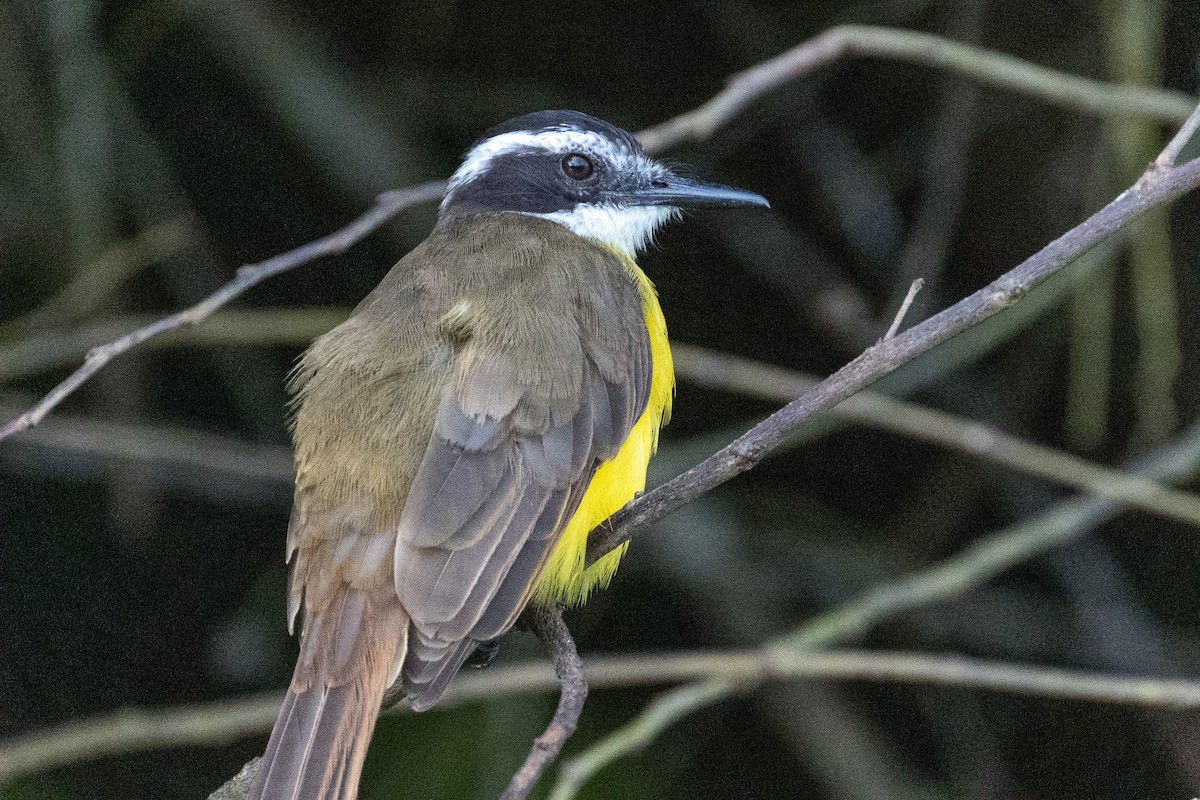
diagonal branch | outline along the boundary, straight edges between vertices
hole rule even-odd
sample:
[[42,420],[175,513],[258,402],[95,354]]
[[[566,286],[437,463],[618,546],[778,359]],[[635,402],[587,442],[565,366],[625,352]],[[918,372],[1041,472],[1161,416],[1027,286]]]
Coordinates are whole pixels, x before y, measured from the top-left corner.
[[444,189],[444,182],[435,181],[381,195],[372,209],[341,229],[310,243],[257,264],[243,266],[238,269],[235,278],[199,303],[141,328],[89,352],[85,363],[52,390],[35,406],[0,429],[0,440],[38,424],[48,413],[114,358],[153,337],[170,330],[200,322],[222,306],[252,287],[276,275],[318,258],[343,252],[405,208],[418,203],[440,197]]
[[[1136,184],[1099,211],[984,288],[894,338],[879,342],[808,392],[787,405],[718,452],[681,475],[633,501],[591,533],[587,554],[587,565],[624,543],[636,532],[710,490],[757,465],[763,457],[817,413],[830,408],[941,343],[1017,303],[1032,288],[1101,241],[1153,208],[1160,207],[1200,186],[1200,158],[1180,165],[1152,163]],[[1200,116],[1200,106],[1196,108],[1192,118]]]

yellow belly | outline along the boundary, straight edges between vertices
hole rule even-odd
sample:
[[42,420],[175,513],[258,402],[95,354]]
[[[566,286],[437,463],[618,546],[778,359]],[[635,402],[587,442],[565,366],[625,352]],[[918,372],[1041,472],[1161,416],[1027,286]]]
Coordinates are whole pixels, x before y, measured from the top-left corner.
[[675,385],[675,378],[664,318],[652,283],[630,258],[613,248],[625,263],[626,268],[637,281],[649,336],[652,361],[652,378],[647,406],[614,459],[600,465],[575,514],[568,523],[553,551],[535,589],[533,602],[540,604],[562,603],[576,605],[583,603],[594,588],[607,586],[627,546],[614,550],[585,570],[584,564],[588,533],[645,489],[647,464],[657,446],[659,429],[669,418]]

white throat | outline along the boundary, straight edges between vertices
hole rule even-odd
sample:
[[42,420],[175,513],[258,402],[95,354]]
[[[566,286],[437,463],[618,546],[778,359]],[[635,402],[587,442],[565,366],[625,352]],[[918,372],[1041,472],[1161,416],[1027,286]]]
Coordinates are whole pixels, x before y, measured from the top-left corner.
[[540,213],[524,212],[531,216],[547,219],[562,225],[578,235],[603,242],[622,251],[632,259],[649,243],[657,229],[680,214],[679,208],[667,206],[645,206],[623,207],[605,204],[581,204],[570,210]]

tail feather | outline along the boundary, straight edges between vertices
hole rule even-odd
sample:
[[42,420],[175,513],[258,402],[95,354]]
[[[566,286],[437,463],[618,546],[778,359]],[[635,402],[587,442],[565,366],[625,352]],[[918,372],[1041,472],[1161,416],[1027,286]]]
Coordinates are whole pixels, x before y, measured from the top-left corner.
[[313,688],[301,693],[288,692],[284,708],[285,717],[281,717],[261,763],[250,797],[277,800],[339,799],[353,800],[378,708],[378,701],[367,705],[355,684],[329,688]]
[[[296,671],[248,795],[248,800],[355,800],[362,767],[384,691],[393,678],[405,649],[407,618],[395,600],[381,613],[342,619],[342,613],[311,627],[314,636],[303,639]],[[335,674],[323,667],[334,659],[304,658],[315,648],[325,649],[348,638],[355,639],[353,656],[340,664],[344,667]],[[358,604],[337,603],[334,609],[353,608]]]

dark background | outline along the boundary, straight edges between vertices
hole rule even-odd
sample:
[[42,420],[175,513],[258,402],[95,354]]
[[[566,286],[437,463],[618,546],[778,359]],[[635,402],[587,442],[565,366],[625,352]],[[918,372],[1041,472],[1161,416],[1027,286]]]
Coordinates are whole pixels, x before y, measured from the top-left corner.
[[[839,23],[862,22],[938,32],[1076,74],[1196,92],[1200,3],[1135,0],[804,2],[475,3],[0,0],[0,385],[6,419],[62,378],[90,345],[199,299],[229,278],[235,268],[312,240],[364,211],[376,192],[450,174],[463,150],[487,126],[529,110],[576,107],[636,131],[699,105],[729,76]],[[323,322],[356,303],[431,226],[434,209],[414,208],[350,251],[279,277],[235,302],[237,310],[336,309],[314,323],[262,312],[222,341],[146,347],[112,364],[34,433],[0,444],[0,736],[10,737],[127,706],[163,707],[284,687],[295,653],[283,627],[283,539],[290,503],[284,382],[292,361]],[[663,232],[641,263],[658,285],[673,339],[822,375],[838,368],[881,334],[913,276],[928,279],[909,320],[923,318],[1009,269],[1125,188],[1166,140],[1158,123],[1099,119],[923,67],[880,59],[835,64],[765,96],[712,138],[668,153],[703,176],[767,194],[772,213],[703,213]],[[753,645],[1061,502],[1068,490],[931,444],[860,428],[822,429],[638,537],[612,588],[567,617],[585,654]],[[1174,798],[1200,792],[1200,723],[1193,714],[915,686],[774,684],[693,715],[589,783],[583,796],[644,798]],[[1197,200],[1191,197],[975,334],[967,349],[940,348],[891,384],[917,401],[1113,465],[1163,446],[1198,416]],[[1131,510],[1083,538],[949,601],[894,617],[854,644],[1148,675],[1192,677],[1199,645],[1196,530]],[[554,708],[550,696],[504,698],[380,722],[365,774],[363,798],[495,798]],[[54,769],[0,788],[1,798],[195,798],[205,796],[264,746],[265,734],[229,746],[138,753]],[[682,381],[652,483],[683,470],[772,410],[769,404]],[[579,750],[632,717],[658,690],[595,690],[569,751]],[[539,656],[530,635],[507,636],[499,663]],[[111,275],[65,299],[51,300],[75,280]]]

